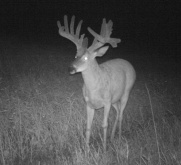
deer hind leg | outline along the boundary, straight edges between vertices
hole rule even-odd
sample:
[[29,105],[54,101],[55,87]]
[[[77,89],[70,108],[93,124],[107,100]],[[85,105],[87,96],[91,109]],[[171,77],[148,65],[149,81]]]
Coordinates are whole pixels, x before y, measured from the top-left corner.
[[102,126],[104,130],[104,135],[103,144],[104,150],[106,150],[106,146],[107,134],[108,120],[108,118],[110,110],[111,104],[110,103],[106,103],[108,104],[104,105],[104,117]]
[[123,118],[123,112],[127,104],[127,103],[129,96],[129,91],[126,91],[122,97],[121,99],[120,106],[119,121],[119,137],[121,137],[122,122]]
[[111,137],[111,141],[113,141],[116,129],[119,118],[119,114],[120,110],[119,109],[120,107],[119,106],[120,102],[115,102],[117,103],[112,104],[115,109],[117,114],[116,113],[116,117],[112,131]]
[[86,143],[88,147],[89,145],[90,136],[91,132],[91,128],[94,115],[95,110],[91,108],[87,105],[86,110],[87,108],[87,122],[86,137]]

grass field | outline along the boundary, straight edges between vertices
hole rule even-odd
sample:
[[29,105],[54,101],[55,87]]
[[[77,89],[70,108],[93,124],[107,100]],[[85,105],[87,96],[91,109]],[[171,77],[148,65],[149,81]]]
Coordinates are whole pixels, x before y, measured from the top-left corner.
[[102,140],[102,130],[101,123],[103,115],[103,110],[97,110],[93,122],[90,146],[90,152],[87,152],[85,145],[86,111],[81,89],[83,82],[81,74],[69,75],[68,70],[68,66],[74,57],[75,51],[75,47],[66,41],[53,46],[51,44],[30,42],[21,42],[16,39],[4,40],[0,42],[0,128],[0,164],[5,165],[17,164],[50,165],[54,165],[62,164],[69,165],[73,164],[78,165],[127,165],[125,164],[133,165],[137,164],[142,165],[181,165],[181,114],[180,109],[181,105],[180,88],[180,80],[175,72],[162,72],[159,62],[149,64],[148,53],[152,59],[152,55],[149,51],[145,56],[141,49],[135,49],[131,53],[131,48],[122,50],[123,47],[109,50],[103,59],[99,59],[99,62],[112,58],[115,58],[110,54],[115,53],[115,57],[122,53],[124,59],[126,59],[132,63],[137,73],[137,79],[124,112],[122,132],[122,136],[118,135],[117,130],[114,142],[110,142],[110,137],[109,137],[115,116],[115,110],[112,108],[109,118],[108,137],[108,145],[106,153],[103,151]]

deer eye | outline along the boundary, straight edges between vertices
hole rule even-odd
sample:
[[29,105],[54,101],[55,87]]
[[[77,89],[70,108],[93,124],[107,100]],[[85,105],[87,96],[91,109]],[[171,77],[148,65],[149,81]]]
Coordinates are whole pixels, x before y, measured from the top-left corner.
[[87,56],[83,56],[83,60],[86,61],[88,60],[88,57]]

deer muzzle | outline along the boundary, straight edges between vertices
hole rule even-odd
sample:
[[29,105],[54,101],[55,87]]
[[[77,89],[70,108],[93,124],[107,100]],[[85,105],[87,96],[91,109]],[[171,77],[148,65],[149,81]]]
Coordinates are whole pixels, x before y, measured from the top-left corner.
[[76,73],[76,69],[74,65],[71,64],[69,67],[69,73],[71,74],[75,74]]

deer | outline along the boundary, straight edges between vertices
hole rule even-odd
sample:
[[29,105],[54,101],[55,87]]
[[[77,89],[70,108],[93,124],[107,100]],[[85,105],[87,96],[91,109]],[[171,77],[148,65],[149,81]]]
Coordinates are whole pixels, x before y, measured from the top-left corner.
[[69,68],[71,74],[81,72],[84,82],[82,90],[84,99],[86,103],[87,116],[86,137],[86,143],[88,147],[91,133],[91,128],[95,112],[95,110],[103,108],[104,109],[104,113],[102,125],[103,129],[103,147],[106,151],[107,135],[108,119],[111,106],[113,106],[117,113],[113,127],[111,135],[111,141],[113,141],[118,121],[119,121],[119,136],[121,133],[121,128],[123,117],[123,112],[125,108],[131,91],[136,79],[136,74],[135,70],[131,64],[127,61],[123,59],[118,58],[109,60],[99,65],[95,57],[100,57],[104,55],[109,48],[110,44],[113,48],[117,48],[117,44],[121,42],[121,40],[117,38],[111,38],[113,22],[110,19],[107,23],[105,17],[102,22],[100,34],[98,34],[89,27],[87,29],[94,38],[92,45],[88,47],[88,39],[84,34],[80,35],[81,26],[83,21],[79,21],[76,30],[74,29],[75,17],[76,16],[72,16],[70,23],[70,27],[69,29],[67,15],[64,15],[64,27],[58,20],[57,23],[59,35],[71,41],[76,45],[77,51],[75,56],[75,60],[71,64]]

